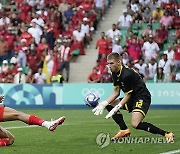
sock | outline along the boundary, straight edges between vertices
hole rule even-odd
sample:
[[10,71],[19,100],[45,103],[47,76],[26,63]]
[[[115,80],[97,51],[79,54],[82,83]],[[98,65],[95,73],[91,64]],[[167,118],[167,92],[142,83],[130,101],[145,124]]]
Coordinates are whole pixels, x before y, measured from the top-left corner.
[[28,122],[29,125],[37,125],[42,126],[42,124],[44,121],[44,120],[40,118],[33,115],[30,115]]
[[166,131],[163,130],[157,127],[150,123],[144,122],[140,122],[136,128],[137,129],[143,130],[154,134],[159,134],[163,136],[165,135]]
[[0,139],[0,148],[2,146],[6,146],[10,145],[9,140],[8,138],[4,138]]
[[44,121],[42,124],[42,126],[48,128],[49,130],[50,122],[48,121]]
[[[113,120],[118,124],[121,130],[123,130],[127,129],[127,124],[126,126],[125,122],[123,118],[123,115],[118,111],[117,113],[112,116]],[[109,105],[105,107],[107,108],[106,109],[110,112],[113,108],[113,106]]]

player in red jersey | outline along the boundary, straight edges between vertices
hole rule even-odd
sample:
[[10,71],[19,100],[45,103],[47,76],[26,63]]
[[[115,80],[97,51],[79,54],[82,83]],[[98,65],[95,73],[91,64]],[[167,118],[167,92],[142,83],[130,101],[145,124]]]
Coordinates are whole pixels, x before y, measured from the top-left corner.
[[[0,122],[13,121],[18,120],[23,122],[29,125],[36,125],[40,126],[45,127],[51,131],[54,131],[58,125],[60,125],[64,122],[65,118],[64,116],[59,118],[59,119],[51,121],[46,121],[40,118],[35,116],[36,115],[29,115],[27,114],[16,110],[8,107],[6,107],[3,105],[1,105],[0,108]],[[7,130],[3,128],[0,125],[0,147],[3,146],[8,146],[13,144],[15,139],[13,135]],[[4,96],[0,96],[0,103],[2,103],[4,99]]]

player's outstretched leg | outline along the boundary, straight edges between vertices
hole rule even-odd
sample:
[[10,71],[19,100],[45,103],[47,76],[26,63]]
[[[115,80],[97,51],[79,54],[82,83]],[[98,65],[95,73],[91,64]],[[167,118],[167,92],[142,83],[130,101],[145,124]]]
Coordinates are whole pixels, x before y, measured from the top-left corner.
[[[123,118],[123,116],[120,112],[119,110],[117,113],[112,116],[113,120],[119,125],[120,129],[118,133],[111,139],[112,141],[117,140],[120,138],[121,138],[125,137],[130,136],[131,132],[130,129],[128,129],[126,124]],[[110,112],[113,108],[113,106],[109,105],[105,107],[107,108],[106,109]]]
[[144,116],[139,112],[133,112],[132,114],[131,125],[136,129],[142,130],[155,134],[159,134],[165,137],[168,142],[173,142],[174,140],[174,134],[171,132],[165,131],[157,127],[150,123],[146,122],[142,122],[142,121],[144,118]]
[[47,128],[51,131],[53,131],[57,128],[56,127],[60,125],[64,122],[65,118],[66,117],[60,117],[59,119],[52,121],[46,121],[34,115],[29,115],[27,114],[16,110],[8,107],[1,106],[0,109],[0,121],[11,121],[18,120],[23,122],[29,125],[37,125],[42,126]]

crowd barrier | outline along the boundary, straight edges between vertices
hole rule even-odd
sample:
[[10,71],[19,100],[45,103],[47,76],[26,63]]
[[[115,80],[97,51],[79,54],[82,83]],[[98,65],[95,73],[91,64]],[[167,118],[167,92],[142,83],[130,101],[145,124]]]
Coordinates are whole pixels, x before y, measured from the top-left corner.
[[[97,84],[79,83],[67,83],[63,84],[44,84],[40,85],[36,84],[0,84],[0,93],[5,96],[4,105],[15,108],[86,108],[84,101],[85,95],[90,92],[97,92],[100,97],[100,101],[106,99],[113,90],[112,83],[107,84],[101,83]],[[179,83],[148,83],[146,84],[152,95],[152,99],[151,108],[180,108],[180,88]],[[121,96],[123,97],[123,92],[121,92]]]

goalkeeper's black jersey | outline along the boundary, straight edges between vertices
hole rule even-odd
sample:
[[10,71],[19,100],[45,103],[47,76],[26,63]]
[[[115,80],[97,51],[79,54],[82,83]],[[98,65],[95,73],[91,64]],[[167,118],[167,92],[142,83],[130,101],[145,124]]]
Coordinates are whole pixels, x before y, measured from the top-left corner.
[[124,65],[122,65],[119,72],[116,72],[112,73],[114,87],[119,86],[122,91],[126,94],[131,93],[131,98],[147,97],[151,97],[150,93],[142,79],[140,75],[135,70],[128,67]]

